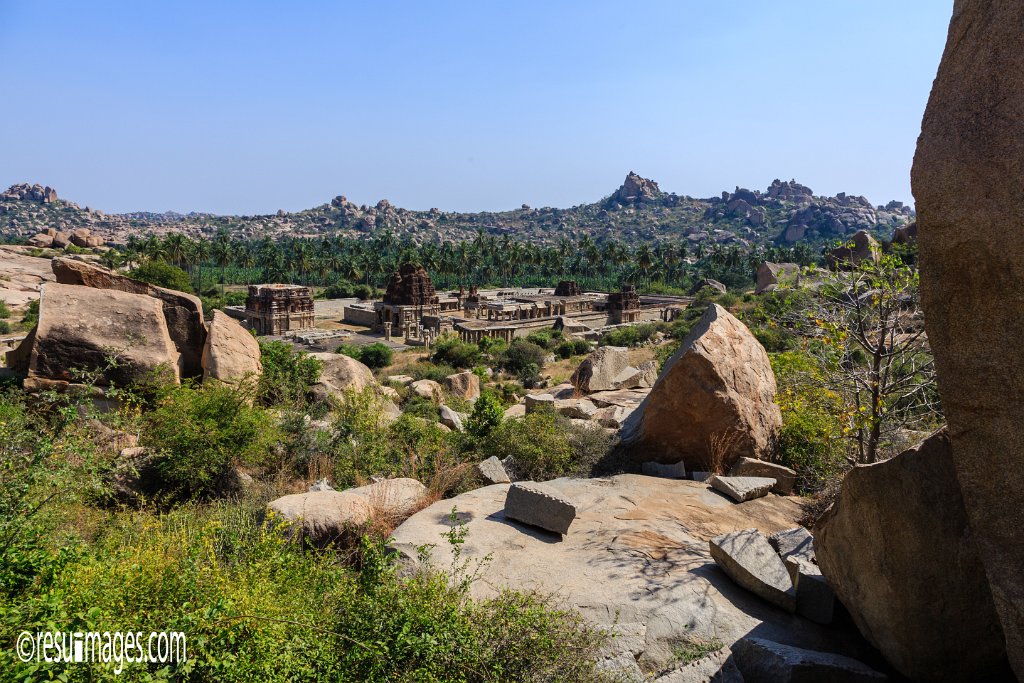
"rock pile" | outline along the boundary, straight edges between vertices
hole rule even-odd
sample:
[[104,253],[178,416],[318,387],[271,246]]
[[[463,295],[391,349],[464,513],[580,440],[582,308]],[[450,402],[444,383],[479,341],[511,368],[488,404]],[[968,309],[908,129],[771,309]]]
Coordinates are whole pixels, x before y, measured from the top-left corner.
[[610,198],[609,202],[625,205],[634,204],[638,202],[655,200],[661,196],[662,192],[655,181],[641,177],[634,172],[630,171],[621,187]]
[[0,194],[0,199],[13,200],[25,200],[38,202],[46,204],[57,201],[57,192],[51,187],[38,184],[30,185],[27,183],[21,183],[10,186],[3,194]]

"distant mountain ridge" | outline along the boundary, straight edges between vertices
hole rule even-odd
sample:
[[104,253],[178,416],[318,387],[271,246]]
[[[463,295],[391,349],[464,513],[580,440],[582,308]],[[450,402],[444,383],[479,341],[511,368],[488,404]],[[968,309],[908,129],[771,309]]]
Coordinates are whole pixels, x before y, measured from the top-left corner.
[[387,230],[418,243],[472,239],[479,232],[551,244],[563,238],[578,239],[586,235],[598,243],[609,239],[654,243],[683,240],[696,244],[705,242],[732,245],[819,243],[840,239],[863,229],[885,238],[915,218],[913,210],[897,201],[874,207],[865,197],[841,193],[833,197],[816,196],[810,188],[795,181],[775,180],[764,192],[738,187],[717,197],[700,199],[661,190],[656,182],[631,172],[616,191],[596,202],[563,209],[522,207],[510,211],[472,213],[406,210],[383,199],[373,205],[357,205],[341,195],[322,205],[302,211],[252,216],[230,216],[191,212],[140,212],[109,214],[59,198],[52,187],[19,183],[0,195],[0,233],[7,239],[27,238],[49,227],[65,232],[85,227],[110,242],[124,242],[131,234],[181,232],[194,238],[213,235],[223,229],[237,237],[259,238],[335,236],[360,237]]

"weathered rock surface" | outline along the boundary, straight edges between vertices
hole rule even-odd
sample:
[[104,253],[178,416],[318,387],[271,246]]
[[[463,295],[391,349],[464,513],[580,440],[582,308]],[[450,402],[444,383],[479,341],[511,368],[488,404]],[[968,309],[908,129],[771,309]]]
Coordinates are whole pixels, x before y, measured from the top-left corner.
[[711,478],[710,483],[714,489],[728,496],[737,502],[743,502],[765,496],[776,484],[776,480],[768,477],[734,476],[722,476],[718,475]]
[[792,612],[796,611],[796,591],[785,565],[765,538],[756,528],[752,528],[720,535],[709,541],[711,556],[727,575],[739,585],[782,609]]
[[435,381],[427,379],[423,379],[412,382],[409,386],[416,395],[439,403],[443,398],[443,391],[440,384]]
[[477,464],[478,470],[482,478],[489,484],[495,484],[510,483],[510,479],[501,462],[496,456],[492,456]]
[[947,43],[923,120],[911,177],[918,215],[922,302],[926,315],[926,327],[934,355],[943,410],[949,425],[957,474],[970,523],[987,574],[1016,676],[1024,681],[1024,480],[1024,425],[1021,420],[1024,391],[1024,287],[1024,246],[1019,229],[1024,223],[1024,206],[1020,196],[1024,181],[1024,51],[1019,29],[1024,21],[1024,4],[1011,0],[961,0],[955,3]]
[[477,399],[480,395],[480,381],[478,376],[471,372],[461,372],[449,376],[445,378],[445,386],[449,393],[456,397],[471,401]]
[[[81,382],[83,377],[76,377],[74,371],[81,370],[100,373],[99,382],[122,386],[151,379],[158,373],[173,381],[178,381],[179,355],[170,337],[160,301],[144,295],[71,286],[57,283],[48,283],[42,287],[39,322],[33,336],[28,371],[28,377],[61,382]],[[108,361],[112,358],[117,362],[112,366]]]
[[833,619],[835,604],[835,596],[834,592],[822,575],[817,565],[798,554],[782,558],[797,592],[797,614],[820,624],[830,624]]
[[237,385],[241,382],[258,379],[262,372],[260,347],[255,337],[235,320],[221,311],[215,310],[208,330],[206,345],[202,355],[203,381],[213,380],[228,384]]
[[323,366],[318,386],[332,396],[341,398],[346,391],[360,392],[376,384],[371,370],[357,360],[343,354],[322,352],[310,354],[322,362]]
[[878,263],[881,258],[881,246],[866,230],[860,230],[853,235],[850,244],[845,244],[830,251],[826,254],[826,260],[830,268],[841,268],[853,266],[863,261],[871,261]]
[[598,409],[592,402],[586,399],[563,399],[554,401],[554,408],[559,414],[572,419],[578,419],[589,420],[597,413]]
[[462,432],[464,429],[461,415],[444,404],[439,407],[439,413],[440,423],[455,431]]
[[576,509],[571,502],[567,500],[550,487],[534,482],[519,482],[511,485],[508,491],[504,508],[505,517],[562,535],[567,534],[576,514]]
[[202,304],[199,298],[193,295],[160,287],[114,273],[96,265],[72,258],[60,257],[52,260],[51,265],[57,283],[138,294],[152,297],[162,301],[164,315],[170,336],[180,356],[180,373],[182,377],[198,377],[203,374],[202,357],[205,349],[206,333]]
[[621,347],[604,346],[597,349],[584,359],[570,378],[571,383],[580,391],[586,393],[618,389],[619,385],[617,380],[622,372],[628,367],[628,349]]
[[[394,532],[395,546],[406,564],[416,565],[418,546],[435,543],[430,562],[438,568],[451,568],[451,547],[437,540],[450,529],[450,515],[454,506],[467,532],[459,560],[473,562],[490,555],[470,593],[476,598],[492,597],[504,587],[540,591],[581,612],[586,618],[619,634],[612,644],[650,671],[669,665],[680,639],[720,640],[726,646],[755,629],[759,635],[806,648],[836,651],[858,658],[865,655],[849,649],[836,633],[785,612],[742,589],[717,568],[709,555],[708,539],[735,529],[758,527],[764,534],[794,527],[802,512],[794,498],[771,496],[736,506],[697,482],[621,474],[607,479],[560,479],[543,483],[574,504],[577,512],[569,533],[556,543],[550,534],[507,521],[503,509],[509,485],[486,486],[436,503],[412,516]],[[707,680],[722,664],[711,656],[686,668],[686,673],[701,676],[679,680]]]
[[394,518],[399,518],[411,513],[420,505],[427,495],[427,488],[415,479],[399,478],[382,481],[366,486],[339,491],[331,489],[312,491],[284,496],[268,503],[268,509],[282,517],[286,522],[298,526],[304,538],[314,545],[322,546],[332,542],[345,539],[348,534],[358,529],[376,515]]
[[771,490],[781,495],[789,495],[795,486],[797,475],[795,470],[776,463],[748,458],[739,458],[729,472],[729,477],[768,477],[776,479],[776,484]]
[[555,405],[555,398],[550,394],[545,393],[541,394],[529,394],[524,398],[525,414],[529,414],[541,410],[553,410]]
[[636,368],[628,367],[617,379],[618,388],[623,389],[635,389],[652,388],[658,377],[658,366],[657,362],[652,360],[642,363]]
[[[717,304],[712,304],[669,361],[649,394],[623,427],[623,439],[634,460],[641,462],[654,458],[662,462],[684,461],[690,470],[708,470],[714,451],[719,450],[723,466],[729,467],[740,457],[759,458],[768,454],[775,435],[781,426],[781,413],[774,401],[776,382],[766,351],[742,323]],[[716,448],[714,442],[720,439],[725,442]]]
[[656,462],[644,462],[641,469],[643,475],[647,476],[671,478],[676,479],[683,479],[686,475],[686,470],[685,466],[682,462],[669,464],[664,464]]
[[780,284],[795,284],[799,278],[800,268],[798,264],[792,263],[780,263],[764,262],[757,268],[755,294],[760,294],[768,291],[772,291]]
[[937,681],[981,680],[998,670],[1006,654],[990,590],[966,516],[946,432],[940,431],[915,448],[884,462],[855,468],[845,476],[838,499],[815,527],[815,554],[819,567],[865,637],[875,645],[895,668],[911,679]]
[[791,557],[803,559],[809,562],[814,562],[813,535],[805,528],[801,526],[773,533],[769,538],[769,542],[784,561]]
[[0,246],[0,273],[4,274],[5,278],[0,278],[0,298],[10,306],[22,306],[31,301],[39,298],[39,290],[43,283],[54,280],[49,260],[31,256],[22,252],[22,248],[11,246]]
[[830,653],[803,649],[755,637],[745,637],[732,646],[732,655],[744,683],[873,683],[887,680],[887,676],[852,658]]

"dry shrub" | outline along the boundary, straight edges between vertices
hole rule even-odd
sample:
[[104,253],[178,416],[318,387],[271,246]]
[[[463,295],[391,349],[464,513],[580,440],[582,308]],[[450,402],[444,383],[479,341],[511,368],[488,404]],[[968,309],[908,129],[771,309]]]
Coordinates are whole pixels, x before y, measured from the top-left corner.
[[729,453],[738,445],[741,439],[741,434],[733,429],[710,434],[708,441],[708,450],[704,465],[711,474],[724,474]]

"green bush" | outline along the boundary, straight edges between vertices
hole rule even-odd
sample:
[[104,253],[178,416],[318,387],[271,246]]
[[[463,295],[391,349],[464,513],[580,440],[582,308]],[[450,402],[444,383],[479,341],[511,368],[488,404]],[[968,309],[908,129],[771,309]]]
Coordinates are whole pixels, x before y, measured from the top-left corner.
[[393,352],[391,348],[381,342],[377,342],[368,345],[362,348],[359,360],[365,365],[372,369],[376,369],[383,368],[391,364],[393,357]]
[[0,334],[9,334],[12,330],[11,326],[9,322],[5,320],[0,320]]
[[28,303],[25,313],[21,320],[21,322],[28,326],[34,326],[38,323],[40,299],[34,299]]
[[312,385],[318,382],[323,365],[320,360],[304,352],[296,351],[291,345],[281,341],[259,341],[263,371],[258,384],[258,396],[265,405],[277,405],[302,401]]
[[478,438],[486,437],[496,428],[501,425],[504,415],[504,408],[501,401],[494,392],[484,390],[473,405],[473,409],[465,426],[468,433]]
[[376,297],[377,291],[373,287],[363,284],[358,284],[353,289],[353,296],[361,300],[367,300]]
[[457,372],[456,368],[446,364],[441,364],[425,362],[417,362],[399,369],[400,374],[405,374],[414,378],[414,380],[429,379],[438,382],[443,382],[446,377]]
[[336,283],[328,286],[323,292],[324,298],[331,299],[351,298],[353,295],[353,287],[348,283]]
[[652,340],[658,331],[658,326],[653,323],[643,323],[639,324],[619,327],[608,332],[603,336],[601,341],[602,345],[611,346],[634,347]]
[[499,363],[503,370],[521,377],[536,375],[543,366],[544,360],[547,354],[544,348],[524,339],[514,339],[502,355]]
[[555,349],[555,355],[563,359],[567,359],[573,356],[582,355],[586,354],[590,352],[590,344],[586,340],[580,339],[572,339],[561,342]]
[[489,436],[480,443],[480,455],[488,457],[493,455],[501,459],[511,456],[511,468],[517,478],[540,481],[569,475],[584,476],[589,475],[594,465],[607,454],[611,446],[610,438],[601,430],[590,426],[578,427],[553,411],[536,411],[520,419],[505,420],[490,432]]
[[479,347],[475,344],[464,342],[455,334],[447,334],[439,337],[434,344],[433,362],[450,366],[461,369],[468,369],[480,364],[482,359]]
[[549,350],[559,342],[562,338],[562,331],[549,328],[536,331],[526,337],[527,341],[535,344],[545,349]]
[[190,277],[184,270],[160,260],[153,260],[140,265],[128,273],[129,277],[162,287],[188,293],[194,293],[193,285]]
[[4,300],[0,300],[0,318],[8,318],[12,316],[12,311]]
[[261,408],[252,406],[247,392],[229,386],[210,383],[197,387],[187,384],[169,390],[152,411],[144,416],[140,442],[158,455],[154,465],[159,475],[159,497],[170,502],[210,497],[218,493],[232,466],[236,464],[266,464],[270,458],[270,447],[282,437],[268,413]]
[[502,339],[487,337],[483,337],[478,340],[477,344],[481,352],[494,356],[500,354],[508,347],[508,343]]
[[841,396],[824,387],[823,376],[815,358],[799,352],[771,353],[771,361],[778,385],[776,400],[782,412],[783,425],[778,438],[777,454],[781,463],[796,470],[799,474],[801,488],[809,492],[818,491],[845,470],[844,403]]

